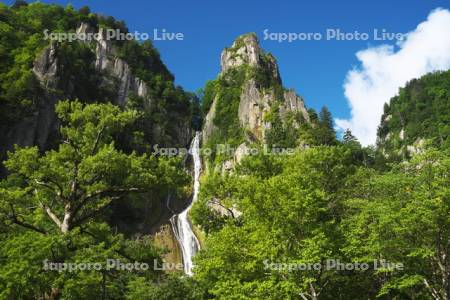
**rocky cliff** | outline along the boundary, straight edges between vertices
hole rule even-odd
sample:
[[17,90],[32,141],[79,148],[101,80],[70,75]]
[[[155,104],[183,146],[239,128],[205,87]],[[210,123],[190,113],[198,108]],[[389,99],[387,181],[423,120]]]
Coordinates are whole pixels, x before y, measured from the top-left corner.
[[[133,93],[144,99],[150,106],[151,102],[151,99],[147,85],[144,81],[133,74],[131,68],[123,59],[118,57],[117,50],[113,46],[112,42],[107,39],[107,34],[105,28],[100,28],[98,32],[99,39],[95,41],[95,53],[96,59],[95,64],[96,70],[110,75],[117,83],[116,97],[113,102],[124,107],[127,96],[131,93]],[[83,22],[77,30],[77,34],[84,34],[95,33],[93,28],[92,28],[87,24]]]
[[[225,143],[231,138],[233,142],[239,141],[238,149],[244,149],[246,145],[255,142],[260,143],[268,143],[267,134],[277,122],[282,122],[284,126],[298,128],[302,122],[310,122],[308,112],[302,98],[296,94],[294,90],[288,90],[282,87],[282,82],[276,60],[271,54],[266,53],[260,46],[256,34],[250,33],[238,37],[231,47],[224,49],[221,55],[221,72],[218,77],[213,94],[214,96],[208,112],[205,117],[202,135],[204,145],[218,142]],[[235,114],[243,137],[231,136],[229,131],[225,133],[223,118],[231,116],[223,116],[223,108],[227,109],[227,114]],[[224,164],[225,169],[233,168],[234,162],[229,161]],[[242,159],[242,155],[236,154],[233,159],[234,161]],[[226,107],[236,107],[233,111]]]
[[[119,49],[111,41],[107,40],[105,30],[101,28],[97,31],[101,39],[89,41],[77,41],[72,43],[84,43],[84,47],[93,57],[92,62],[84,61],[88,67],[83,67],[85,85],[78,85],[74,82],[78,81],[81,74],[72,74],[72,65],[78,57],[67,59],[67,51],[72,49],[61,43],[52,42],[38,54],[33,64],[32,71],[39,82],[42,90],[37,107],[33,112],[15,121],[0,125],[0,160],[4,160],[7,151],[12,149],[13,145],[26,146],[38,145],[42,152],[53,147],[58,144],[58,122],[54,110],[55,103],[61,99],[78,99],[85,102],[97,101],[101,102],[106,101],[125,107],[130,98],[139,99],[141,107],[158,114],[175,114],[179,112],[168,112],[157,102],[162,100],[154,96],[159,94],[155,92],[151,82],[143,80],[136,76],[129,64],[120,56]],[[147,126],[150,132],[147,140],[151,143],[170,143],[174,146],[184,146],[188,145],[192,135],[190,120],[185,111],[181,111],[182,118],[173,118],[170,133],[166,132],[165,124],[153,122]],[[76,33],[93,33],[97,30],[86,23],[82,23],[77,29]],[[95,94],[100,95],[97,99],[89,99],[85,94],[90,93],[92,88],[96,89]],[[0,175],[4,174],[4,169],[1,169]],[[169,134],[171,139],[165,138]],[[92,85],[87,87],[86,83]]]

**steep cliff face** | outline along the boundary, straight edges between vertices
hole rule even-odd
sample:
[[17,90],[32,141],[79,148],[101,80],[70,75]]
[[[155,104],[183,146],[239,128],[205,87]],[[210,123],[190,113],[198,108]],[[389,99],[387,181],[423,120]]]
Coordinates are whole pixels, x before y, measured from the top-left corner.
[[[38,145],[40,149],[47,149],[51,147],[49,139],[56,134],[57,127],[54,106],[57,100],[57,96],[51,90],[56,89],[58,82],[57,74],[58,66],[58,60],[56,54],[56,49],[53,44],[45,49],[41,55],[36,60],[33,67],[33,72],[42,85],[43,90],[42,99],[36,111],[30,116],[24,118],[13,124],[9,124],[0,126],[0,161],[5,160],[6,151],[12,150],[13,145],[26,146]],[[0,175],[4,175],[4,169],[0,166]]]
[[[113,46],[112,42],[107,39],[106,29],[100,28],[98,32],[99,40],[96,41],[95,50],[96,59],[95,66],[98,71],[111,75],[117,82],[117,90],[115,103],[124,107],[127,96],[131,93],[133,93],[140,97],[143,97],[148,103],[150,106],[151,102],[147,85],[144,81],[137,77],[133,74],[130,67],[123,59],[119,58],[116,50]],[[82,23],[76,31],[81,34],[94,33],[94,30],[87,24]]]
[[[79,98],[80,90],[88,90],[92,88],[88,86],[77,86],[75,82],[78,74],[74,75],[69,72],[73,61],[64,59],[68,51],[66,47],[60,43],[52,42],[37,56],[33,64],[32,72],[40,83],[42,94],[39,98],[37,109],[32,113],[12,123],[5,124],[0,126],[0,160],[4,160],[7,151],[12,149],[13,145],[26,146],[37,145],[43,151],[53,147],[58,143],[58,122],[54,110],[55,103],[61,99],[72,99]],[[139,99],[140,107],[161,114],[176,114],[177,112],[168,112],[157,102],[161,99],[153,99],[156,92],[151,93],[152,83],[143,80],[136,76],[128,63],[123,59],[119,57],[118,48],[110,41],[106,39],[106,33],[104,29],[99,29],[100,40],[86,41],[78,41],[72,43],[84,43],[87,52],[92,53],[93,58],[87,69],[82,70],[88,73],[95,73],[95,78],[91,80],[91,74],[82,74],[90,84],[96,88],[99,94],[105,95],[101,98],[93,101],[108,101],[120,106],[125,107],[130,98]],[[170,143],[174,146],[183,146],[188,145],[192,135],[190,120],[185,111],[183,111],[184,118],[173,118],[170,133],[164,128],[165,124],[154,122],[147,124],[150,132],[149,143]],[[95,28],[83,22],[77,29],[76,33],[95,33]],[[93,100],[87,99],[79,99],[88,102]],[[167,134],[171,134],[170,139],[166,138]],[[0,170],[4,175],[4,170]]]
[[[309,116],[302,98],[297,95],[294,90],[284,90],[283,93],[281,102],[279,102],[274,90],[268,89],[261,89],[255,79],[250,79],[244,86],[240,99],[238,114],[241,126],[247,130],[260,141],[264,141],[265,131],[271,128],[271,122],[263,117],[269,114],[274,105],[278,105],[278,112],[282,120],[286,119],[287,115],[290,113],[298,113],[309,123]],[[299,123],[295,122],[291,125],[298,127]]]
[[[32,71],[39,81],[43,89],[44,94],[40,102],[39,109],[32,115],[4,129],[5,133],[5,137],[2,142],[2,148],[9,148],[8,146],[15,144],[22,146],[38,145],[42,150],[47,149],[52,142],[50,139],[52,134],[56,134],[57,124],[56,116],[54,112],[54,106],[57,100],[67,97],[71,97],[71,88],[56,92],[54,92],[60,88],[64,70],[61,70],[61,66],[59,63],[58,54],[62,51],[56,43],[50,43],[35,60]],[[114,96],[110,101],[121,106],[125,105],[127,96],[133,93],[142,98],[150,105],[151,101],[146,83],[133,75],[129,66],[124,60],[118,58],[111,42],[106,39],[106,34],[104,29],[100,29],[100,39],[97,41],[92,41],[90,47],[95,50],[95,69],[102,77],[103,85],[113,87],[112,94]],[[94,33],[94,30],[87,23],[82,23],[76,31],[78,33]]]
[[[221,57],[221,71],[214,85],[214,92],[207,92],[214,95],[212,102],[204,120],[203,134],[203,145],[220,142],[225,143],[230,142],[243,149],[250,143],[256,142],[261,144],[267,142],[267,134],[273,126],[280,122],[287,127],[298,128],[302,122],[310,122],[308,113],[303,100],[292,90],[288,90],[282,87],[282,82],[275,58],[262,50],[255,34],[251,33],[238,37],[231,47],[223,50]],[[223,127],[231,122],[233,117],[236,117],[236,125],[241,128],[239,132],[227,130]],[[242,155],[236,154],[232,160],[225,162],[222,168],[231,169],[236,161],[242,159]],[[222,120],[227,118],[231,119],[227,123]],[[236,114],[236,116],[229,116],[229,114]]]

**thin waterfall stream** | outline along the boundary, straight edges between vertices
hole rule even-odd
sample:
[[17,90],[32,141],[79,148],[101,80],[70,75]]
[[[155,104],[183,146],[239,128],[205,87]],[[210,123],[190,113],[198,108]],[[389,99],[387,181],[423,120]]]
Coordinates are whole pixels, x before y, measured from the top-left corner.
[[192,155],[194,164],[194,181],[192,202],[184,211],[170,219],[173,230],[182,250],[184,269],[185,274],[192,276],[193,274],[192,269],[193,265],[192,258],[197,253],[200,248],[200,244],[192,229],[192,226],[188,218],[188,212],[197,199],[200,185],[199,179],[201,171],[200,144],[200,132],[196,132],[195,136],[191,144],[189,152]]

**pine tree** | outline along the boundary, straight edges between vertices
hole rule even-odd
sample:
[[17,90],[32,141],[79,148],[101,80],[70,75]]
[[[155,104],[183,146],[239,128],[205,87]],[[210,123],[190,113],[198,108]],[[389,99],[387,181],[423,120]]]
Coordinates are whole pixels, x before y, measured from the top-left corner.
[[333,127],[333,119],[331,113],[325,105],[321,110],[319,114],[318,126],[317,127],[316,137],[318,142],[318,144],[325,145],[333,145],[337,144],[336,133]]
[[346,130],[343,136],[343,142],[346,144],[355,143],[353,142],[358,142],[357,138],[353,135],[350,129],[346,129]]

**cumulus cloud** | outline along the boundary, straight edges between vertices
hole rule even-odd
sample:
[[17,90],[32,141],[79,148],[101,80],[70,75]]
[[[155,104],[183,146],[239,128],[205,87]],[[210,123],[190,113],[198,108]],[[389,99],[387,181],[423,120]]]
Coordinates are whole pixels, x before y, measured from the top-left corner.
[[408,33],[403,41],[399,42],[397,52],[393,45],[384,45],[365,49],[356,53],[360,66],[348,72],[344,85],[345,95],[351,109],[351,118],[347,120],[338,119],[334,120],[339,130],[350,129],[363,145],[375,144],[377,130],[383,111],[384,103],[397,94],[399,87],[404,86],[407,81],[421,76],[429,72],[437,70],[446,70],[450,68],[450,11],[445,9],[436,9],[431,12],[426,20],[418,25],[416,29]]

